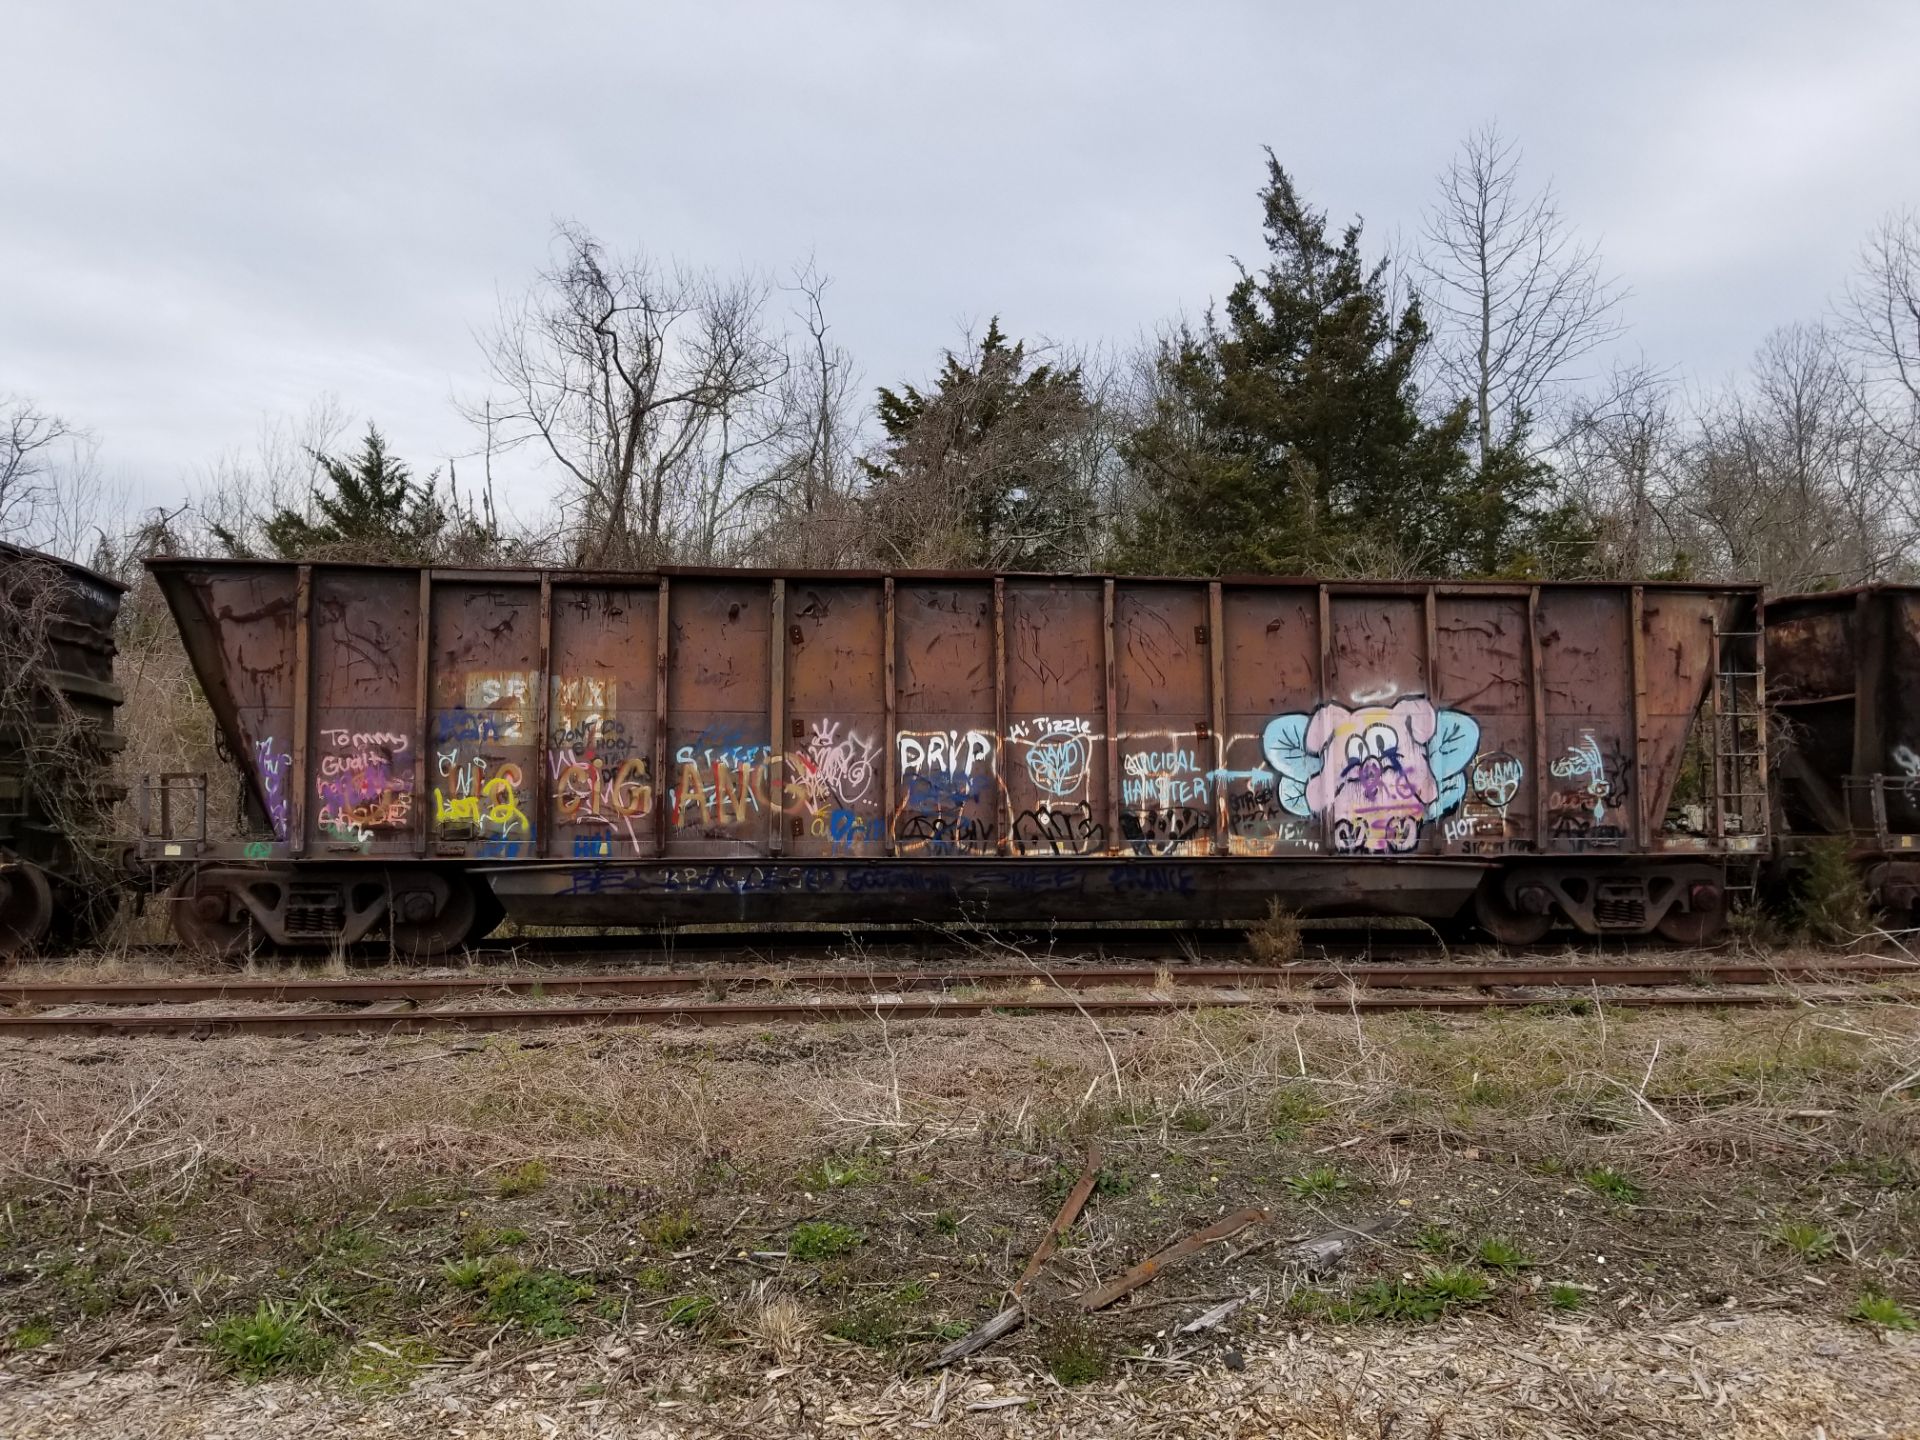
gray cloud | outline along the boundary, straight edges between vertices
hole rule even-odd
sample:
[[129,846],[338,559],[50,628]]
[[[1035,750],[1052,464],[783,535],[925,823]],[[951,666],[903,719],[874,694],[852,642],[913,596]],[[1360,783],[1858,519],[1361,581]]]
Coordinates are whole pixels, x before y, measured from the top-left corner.
[[1772,325],[1819,314],[1876,215],[1919,198],[1911,156],[1920,133],[1920,10],[1898,5],[1497,6],[975,5],[940,12],[900,5],[25,5],[5,15],[7,92],[0,113],[0,390],[24,390],[100,435],[106,461],[149,500],[177,492],[184,476],[324,390],[386,427],[403,453],[429,463],[473,444],[449,397],[480,388],[472,330],[543,261],[554,218],[575,217],[609,241],[703,264],[782,268],[811,253],[835,279],[833,320],[873,384],[926,374],[962,324],[998,312],[1014,333],[1123,343],[1179,309],[1196,312],[1231,281],[1230,255],[1255,256],[1263,142],[1336,217],[1363,214],[1374,239],[1415,231],[1435,174],[1467,129],[1494,118],[1523,144],[1531,181],[1555,180],[1567,211],[1633,291],[1627,345],[1711,380],[1736,369]]

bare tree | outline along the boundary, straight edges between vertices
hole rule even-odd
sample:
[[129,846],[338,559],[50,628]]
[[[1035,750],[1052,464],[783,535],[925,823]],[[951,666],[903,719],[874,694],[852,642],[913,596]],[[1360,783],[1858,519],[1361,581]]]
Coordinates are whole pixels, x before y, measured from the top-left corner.
[[1859,366],[1863,399],[1879,427],[1900,445],[1911,461],[1920,462],[1920,214],[1908,210],[1887,215],[1866,242],[1857,272],[1848,285],[1842,307],[1842,331]]
[[263,418],[251,449],[232,448],[214,458],[194,485],[190,515],[175,517],[166,527],[169,533],[188,543],[217,544],[234,553],[250,554],[265,551],[264,527],[268,517],[287,510],[311,520],[315,496],[324,476],[323,457],[336,451],[350,421],[337,396],[323,392],[298,416],[271,416]]
[[1620,334],[1620,290],[1602,274],[1598,246],[1577,240],[1550,186],[1528,197],[1519,188],[1520,150],[1491,125],[1470,135],[1441,178],[1438,199],[1426,219],[1423,304],[1438,333],[1442,372],[1449,385],[1473,407],[1481,467],[1486,468],[1491,452],[1512,438],[1523,421],[1538,415],[1573,363]]
[[496,325],[480,342],[496,392],[467,413],[486,429],[489,452],[531,445],[565,472],[569,490],[561,498],[574,536],[573,557],[581,565],[645,565],[677,557],[714,558],[743,491],[741,468],[754,465],[771,442],[765,407],[786,373],[785,355],[763,326],[766,286],[750,276],[724,282],[709,273],[661,269],[643,255],[611,255],[588,231],[570,222],[557,231],[558,259],[525,295],[503,304]]
[[745,505],[752,517],[749,550],[756,560],[805,568],[833,568],[855,560],[862,544],[858,495],[860,434],[855,395],[857,381],[852,354],[831,340],[825,301],[830,282],[810,261],[796,270],[790,283],[801,333],[794,338],[794,356],[778,397],[777,458],[748,492]]
[[34,541],[58,499],[56,475],[59,446],[86,438],[71,425],[22,396],[0,396],[0,535]]
[[1672,486],[1683,429],[1670,377],[1642,362],[1616,364],[1603,386],[1573,402],[1556,456],[1562,492],[1586,520],[1591,542],[1582,554],[1554,557],[1558,573],[1609,578],[1637,577],[1675,568],[1679,543],[1663,507]]

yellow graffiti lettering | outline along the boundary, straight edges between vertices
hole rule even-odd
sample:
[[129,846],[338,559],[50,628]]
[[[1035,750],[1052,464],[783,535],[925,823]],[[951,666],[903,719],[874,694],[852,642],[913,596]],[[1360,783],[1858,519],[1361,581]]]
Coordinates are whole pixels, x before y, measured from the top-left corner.
[[683,825],[691,823],[691,811],[697,807],[702,813],[702,823],[711,823],[712,814],[705,788],[696,765],[689,762],[683,764],[677,794],[679,823]]

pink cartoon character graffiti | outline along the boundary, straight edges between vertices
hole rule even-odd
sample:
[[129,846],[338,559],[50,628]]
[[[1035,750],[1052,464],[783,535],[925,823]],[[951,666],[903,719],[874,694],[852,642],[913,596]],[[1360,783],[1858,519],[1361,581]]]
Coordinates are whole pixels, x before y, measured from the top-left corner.
[[1310,713],[1281,715],[1269,723],[1262,738],[1266,758],[1278,774],[1277,795],[1282,807],[1297,816],[1330,816],[1333,847],[1341,852],[1388,854],[1415,850],[1426,822],[1448,813],[1465,798],[1466,770],[1478,748],[1479,724],[1461,711],[1439,710],[1423,696],[1406,696],[1389,706],[1373,705],[1353,709],[1329,703]]

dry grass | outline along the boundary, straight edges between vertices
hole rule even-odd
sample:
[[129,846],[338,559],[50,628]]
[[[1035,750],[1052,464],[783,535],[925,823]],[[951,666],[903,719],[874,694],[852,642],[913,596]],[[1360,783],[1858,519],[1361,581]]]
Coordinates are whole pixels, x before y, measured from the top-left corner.
[[[1085,1338],[1110,1372],[1149,1390],[1227,1346],[1337,1325],[1379,1332],[1341,1345],[1400,1343],[1364,1306],[1382,1283],[1430,1265],[1479,1266],[1492,1288],[1470,1324],[1504,1326],[1521,1348],[1538,1349],[1558,1295],[1585,1297],[1574,1324],[1606,1329],[1720,1317],[1727,1297],[1781,1308],[1844,1332],[1854,1299],[1870,1288],[1915,1303],[1920,1008],[1891,1004],[1714,1013],[1525,1011],[1469,1016],[1304,1014],[1276,1005],[1113,1020],[1082,1015],[697,1031],[573,1031],[512,1037],[36,1043],[0,1050],[0,1263],[16,1281],[0,1301],[0,1333],[52,1333],[30,1362],[48,1373],[157,1352],[267,1302],[302,1306],[337,1372],[371,1343],[471,1367],[514,1358],[536,1343],[628,1348],[654,1368],[696,1351],[717,1375],[743,1350],[776,1369],[846,1367],[884,1389],[887,1373],[997,1309],[1096,1137],[1107,1152],[1093,1200],[1028,1298],[1034,1319],[978,1372],[1033,1385],[1075,1292],[1233,1207],[1271,1207],[1270,1240],[1401,1211],[1414,1219],[1329,1282],[1282,1271],[1258,1242],[1212,1253],[1097,1319]],[[1180,1313],[1235,1294],[1255,1296],[1225,1327],[1177,1345],[1159,1336]],[[834,1253],[803,1260],[785,1254],[798,1226],[852,1236]],[[1797,1224],[1834,1236],[1818,1257],[1796,1255],[1775,1238]],[[1533,1263],[1481,1266],[1491,1238]]]

